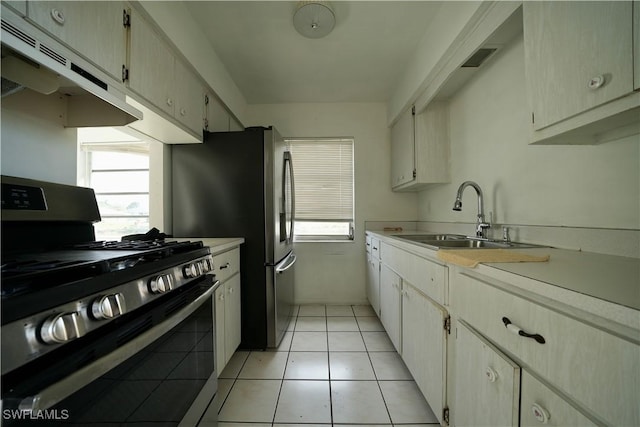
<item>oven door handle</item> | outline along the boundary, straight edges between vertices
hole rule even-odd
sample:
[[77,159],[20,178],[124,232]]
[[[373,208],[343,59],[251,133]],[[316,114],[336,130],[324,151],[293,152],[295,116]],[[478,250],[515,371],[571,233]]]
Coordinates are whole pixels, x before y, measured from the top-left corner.
[[211,297],[219,285],[220,281],[215,281],[213,286],[170,318],[147,331],[107,355],[80,369],[62,380],[47,387],[35,395],[24,398],[19,405],[19,409],[31,411],[45,410],[56,404],[73,393],[100,377],[156,340],[194,312]]

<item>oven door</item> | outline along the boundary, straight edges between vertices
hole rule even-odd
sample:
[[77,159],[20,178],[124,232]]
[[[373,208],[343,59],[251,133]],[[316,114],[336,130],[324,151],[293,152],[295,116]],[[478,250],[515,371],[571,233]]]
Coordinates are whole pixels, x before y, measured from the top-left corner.
[[118,318],[108,330],[97,335],[88,335],[2,377],[2,425],[89,425],[95,423],[106,425],[123,425],[146,422],[150,425],[177,426],[180,422],[195,425],[215,394],[217,387],[217,376],[214,369],[215,316],[212,295],[219,282],[213,283],[212,276],[204,276],[154,301],[152,305]]

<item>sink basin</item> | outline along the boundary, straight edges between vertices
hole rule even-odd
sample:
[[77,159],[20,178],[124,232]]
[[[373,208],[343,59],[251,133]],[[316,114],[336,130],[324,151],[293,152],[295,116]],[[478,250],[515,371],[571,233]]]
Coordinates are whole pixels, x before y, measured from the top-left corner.
[[435,249],[486,249],[527,248],[542,247],[544,246],[515,242],[492,241],[480,240],[461,235],[451,234],[422,234],[420,235],[394,235],[394,237],[406,240]]
[[466,239],[466,236],[462,235],[452,234],[419,234],[415,235],[396,235],[392,236],[395,237],[419,243],[437,241],[450,241],[455,240]]

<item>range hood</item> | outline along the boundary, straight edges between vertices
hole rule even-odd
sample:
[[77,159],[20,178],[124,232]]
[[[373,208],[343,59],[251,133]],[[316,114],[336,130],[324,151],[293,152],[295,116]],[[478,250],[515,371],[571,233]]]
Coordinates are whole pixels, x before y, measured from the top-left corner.
[[111,82],[110,77],[62,45],[52,40],[17,16],[4,9],[1,21],[2,61],[2,98],[9,96],[26,88],[46,96],[63,95],[67,105],[64,127],[86,127],[123,126],[143,118],[142,112],[126,102],[125,94],[119,91]]

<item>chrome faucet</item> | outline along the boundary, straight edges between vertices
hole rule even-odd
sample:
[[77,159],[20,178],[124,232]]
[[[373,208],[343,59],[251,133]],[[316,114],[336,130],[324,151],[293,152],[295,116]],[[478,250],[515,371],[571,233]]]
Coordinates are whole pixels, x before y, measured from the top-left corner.
[[491,224],[485,221],[483,203],[483,196],[482,191],[478,184],[472,181],[465,181],[458,188],[454,205],[453,210],[458,211],[462,211],[462,195],[464,190],[468,185],[474,188],[478,197],[478,210],[476,228],[476,237],[486,239],[486,229],[490,228]]

